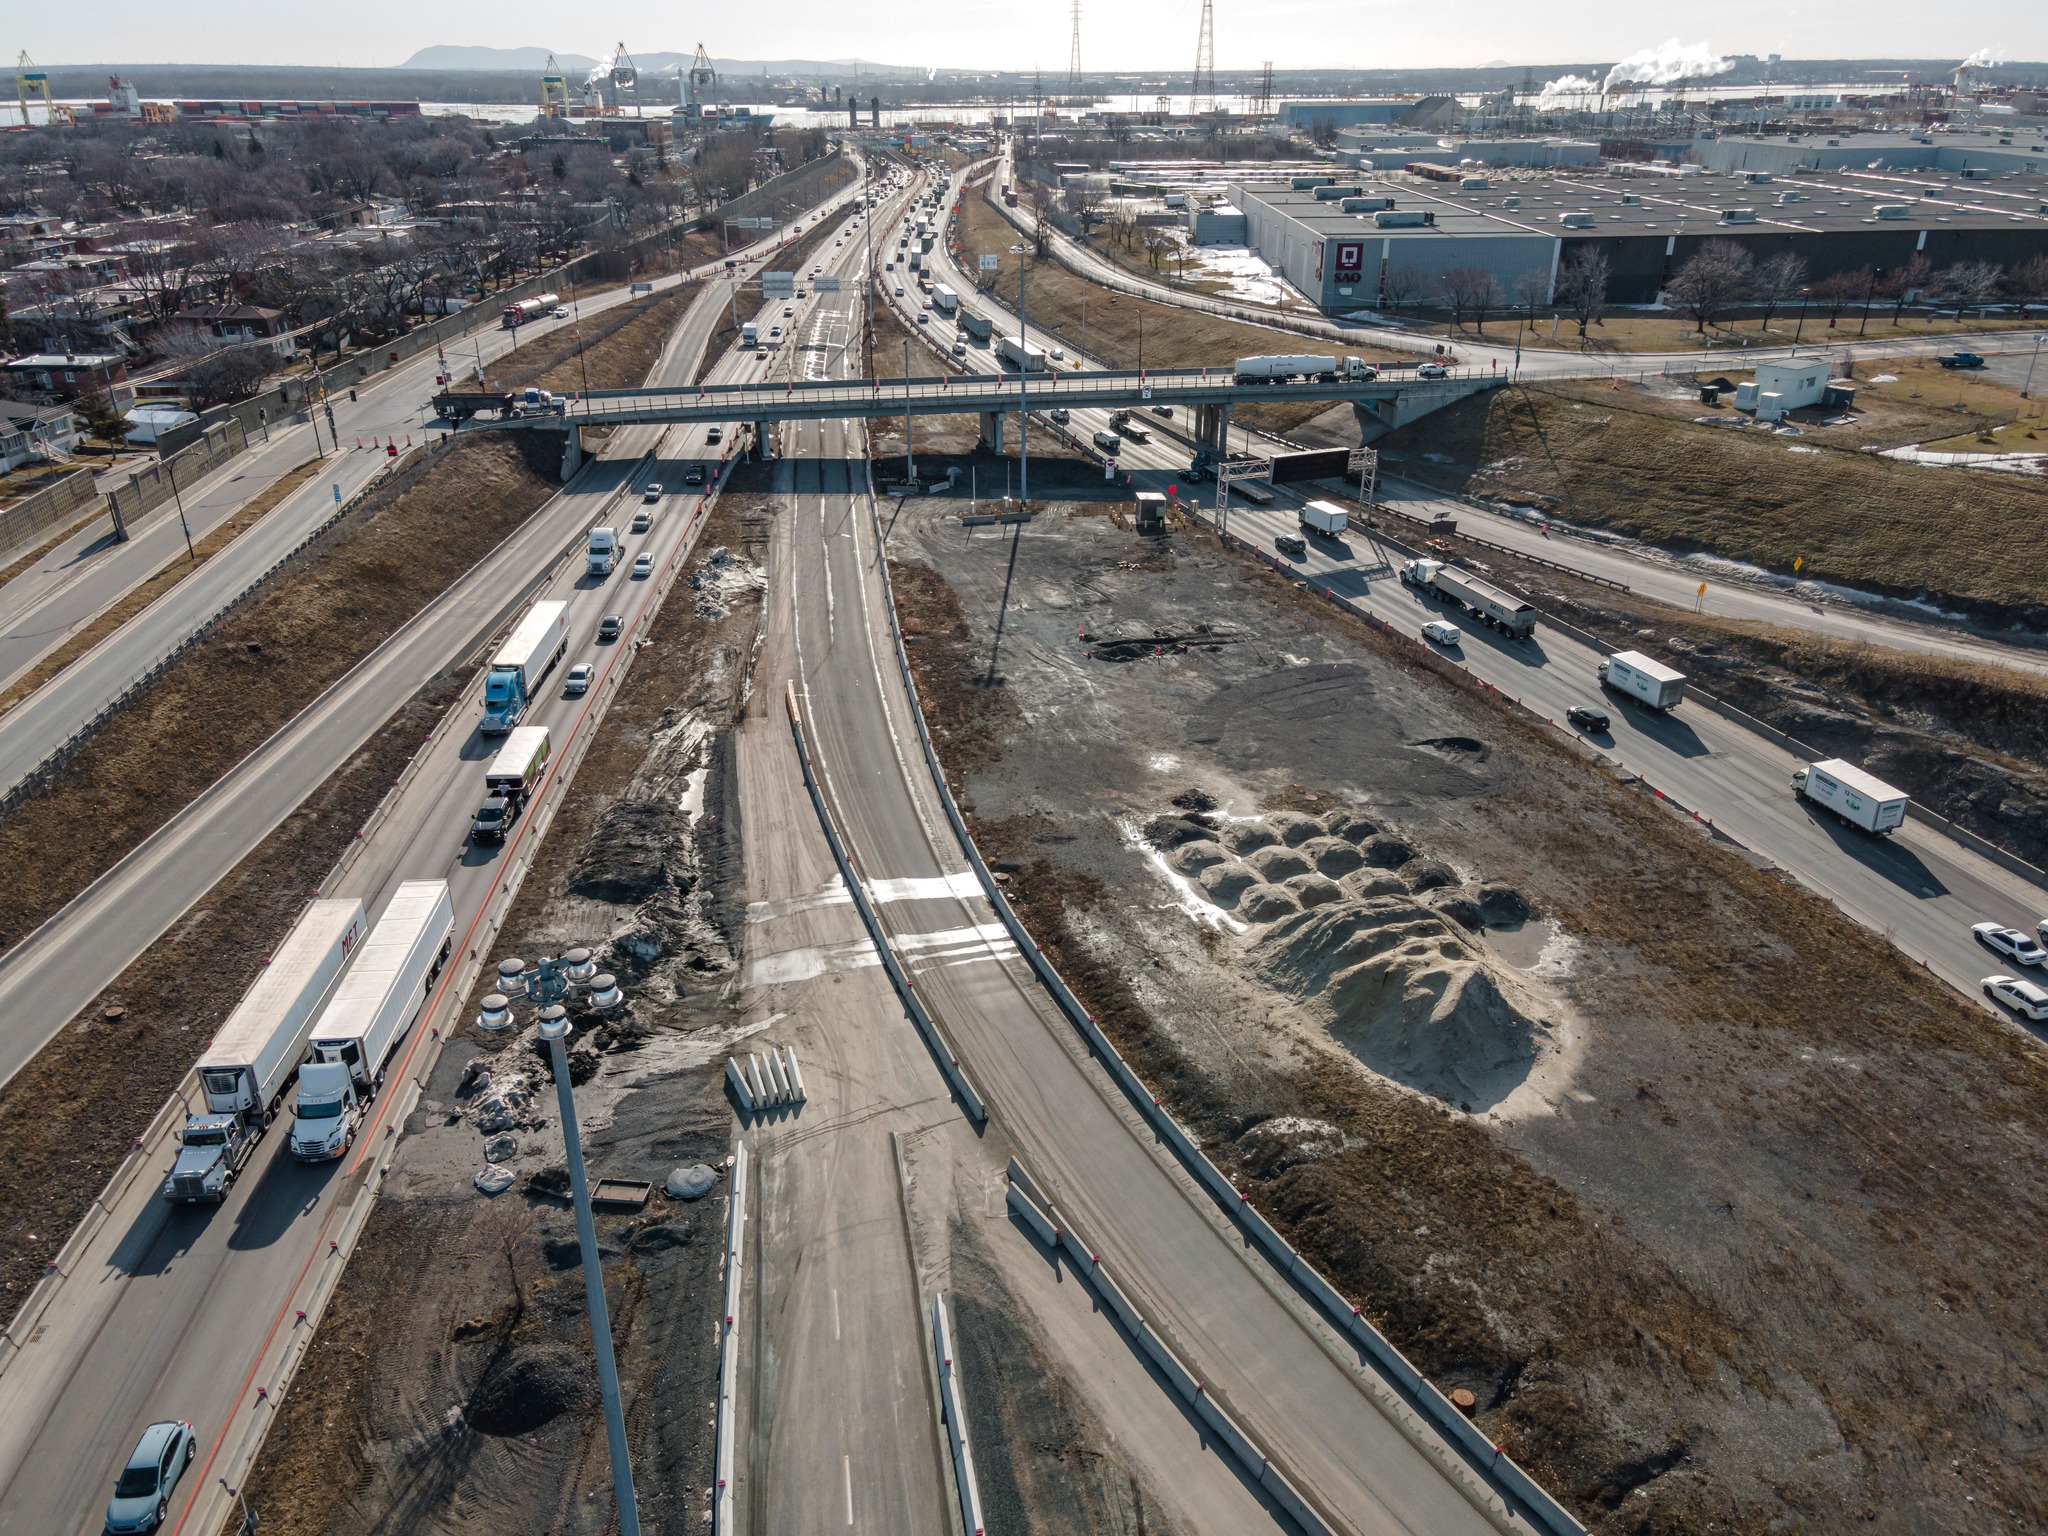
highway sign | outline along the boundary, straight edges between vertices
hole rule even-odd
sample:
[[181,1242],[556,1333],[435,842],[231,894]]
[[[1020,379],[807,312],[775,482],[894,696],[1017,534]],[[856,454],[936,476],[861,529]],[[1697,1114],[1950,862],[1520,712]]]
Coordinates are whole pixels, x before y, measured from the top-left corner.
[[1116,472],[1116,460],[1112,457],[1104,460],[1104,476],[1106,481],[1114,480]]
[[999,269],[1000,260],[998,255],[992,254],[984,254],[979,257],[979,271],[995,271]]
[[820,292],[838,292],[841,287],[841,280],[839,276],[834,274],[821,274],[814,279],[814,287]]
[[761,276],[763,295],[767,298],[780,298],[785,299],[793,297],[796,273],[792,271],[764,271]]
[[737,217],[726,221],[734,227],[744,229],[771,230],[777,227],[777,221],[771,217]]

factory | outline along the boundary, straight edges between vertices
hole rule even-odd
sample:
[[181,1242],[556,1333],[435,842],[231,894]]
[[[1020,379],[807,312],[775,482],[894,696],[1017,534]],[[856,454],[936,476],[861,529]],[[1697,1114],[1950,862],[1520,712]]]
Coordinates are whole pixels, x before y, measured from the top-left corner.
[[1231,186],[1230,207],[1244,218],[1244,242],[1312,301],[1331,313],[1439,302],[1445,273],[1482,269],[1510,296],[1532,271],[1551,280],[1576,248],[1597,247],[1610,262],[1609,300],[1619,304],[1654,304],[1674,273],[1704,244],[1721,239],[1744,247],[1757,262],[1786,251],[1805,261],[1810,281],[1868,267],[1882,276],[1920,257],[1937,270],[1968,260],[2012,268],[2048,252],[2048,170],[1994,169],[1973,163],[1918,169],[1891,166],[1866,153],[1851,167],[1721,173],[1697,167],[1594,166],[1547,171],[1460,166],[1413,159],[1397,168],[1381,163],[1370,174],[1295,177],[1287,187],[1238,181]]

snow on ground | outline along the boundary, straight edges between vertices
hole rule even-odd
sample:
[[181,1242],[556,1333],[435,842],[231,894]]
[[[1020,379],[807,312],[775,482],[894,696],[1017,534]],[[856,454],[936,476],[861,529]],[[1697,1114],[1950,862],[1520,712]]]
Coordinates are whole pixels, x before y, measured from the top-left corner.
[[1273,306],[1292,306],[1306,302],[1298,290],[1253,251],[1244,247],[1188,246],[1184,273],[1198,280],[1207,279],[1221,283],[1216,296],[1245,302]]
[[1882,456],[1933,466],[1956,467],[2040,476],[2048,473],[2048,452],[2022,452],[1988,453],[1933,451],[1913,444],[1884,451]]

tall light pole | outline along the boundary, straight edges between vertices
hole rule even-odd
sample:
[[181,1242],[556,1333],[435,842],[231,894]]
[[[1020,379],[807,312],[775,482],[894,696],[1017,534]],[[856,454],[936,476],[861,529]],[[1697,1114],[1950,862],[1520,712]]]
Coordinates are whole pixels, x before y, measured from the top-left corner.
[[914,465],[914,443],[912,431],[911,389],[909,363],[909,343],[907,338],[903,341],[904,353],[905,422],[906,436],[906,479],[914,486],[916,479]]
[[511,1022],[511,998],[522,996],[541,1004],[536,1033],[548,1043],[556,1087],[603,1409],[620,1536],[641,1536],[606,1299],[565,1043],[572,1029],[561,998],[580,994],[595,1011],[609,1012],[624,1003],[612,975],[597,973],[588,949],[569,949],[560,959],[544,958],[530,970],[521,959],[507,958],[496,967],[500,991],[485,997],[477,1023],[484,1029],[502,1029]]
[[1018,360],[1020,391],[1020,428],[1019,435],[1020,457],[1020,509],[1028,510],[1028,386],[1030,351],[1028,341],[1028,305],[1026,278],[1028,267],[1028,251],[1021,247],[1019,251],[1020,321],[1020,356]]

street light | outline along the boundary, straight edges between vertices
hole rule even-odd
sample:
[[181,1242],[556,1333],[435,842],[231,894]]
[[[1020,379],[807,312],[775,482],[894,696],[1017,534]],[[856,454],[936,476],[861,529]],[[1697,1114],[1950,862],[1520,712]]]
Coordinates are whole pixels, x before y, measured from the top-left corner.
[[605,1422],[620,1536],[641,1536],[606,1300],[568,1066],[566,1041],[571,1029],[563,999],[576,996],[593,1012],[609,1014],[624,1004],[614,976],[598,972],[588,949],[576,947],[557,958],[544,958],[531,968],[515,957],[501,960],[496,968],[499,990],[483,998],[477,1027],[495,1032],[511,1025],[513,1000],[522,997],[539,1005],[537,1033],[548,1043],[557,1092]]

